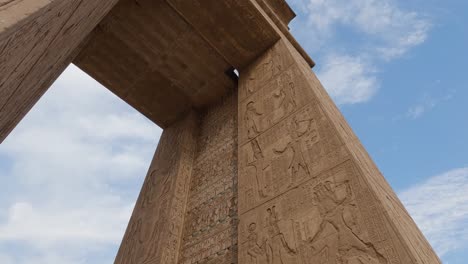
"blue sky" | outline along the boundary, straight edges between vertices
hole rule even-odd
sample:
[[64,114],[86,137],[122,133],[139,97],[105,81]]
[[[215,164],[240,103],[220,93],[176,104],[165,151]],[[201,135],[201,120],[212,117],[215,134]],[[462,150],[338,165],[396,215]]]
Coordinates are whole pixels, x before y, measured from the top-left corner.
[[[468,1],[456,0],[289,0],[298,16],[291,25],[292,32],[317,63],[316,72],[371,155],[445,263],[452,264],[465,264],[468,256],[468,92],[468,50],[468,28]],[[101,86],[71,65],[0,147],[0,264],[112,263],[157,142],[161,133],[160,129]]]

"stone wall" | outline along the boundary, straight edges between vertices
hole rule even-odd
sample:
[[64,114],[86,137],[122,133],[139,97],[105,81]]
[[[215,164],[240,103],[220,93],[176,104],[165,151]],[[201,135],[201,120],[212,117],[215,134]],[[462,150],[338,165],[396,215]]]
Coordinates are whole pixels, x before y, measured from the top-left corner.
[[180,253],[179,263],[183,264],[194,263],[212,263],[220,264],[237,263],[237,96],[231,95],[219,104],[210,108],[201,116],[200,133],[198,137],[198,150],[195,157],[187,207],[182,247]]

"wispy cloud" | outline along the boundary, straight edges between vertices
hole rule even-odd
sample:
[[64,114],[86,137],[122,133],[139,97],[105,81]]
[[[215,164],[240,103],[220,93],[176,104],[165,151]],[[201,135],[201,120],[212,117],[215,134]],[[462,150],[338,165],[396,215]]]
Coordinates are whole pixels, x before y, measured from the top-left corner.
[[318,74],[321,81],[326,84],[327,89],[334,98],[338,104],[352,104],[364,102],[370,100],[377,90],[380,84],[374,74],[374,70],[373,66],[361,58],[343,55],[330,55],[325,60]]
[[[341,104],[350,104],[368,101],[379,88],[379,83],[375,70],[381,64],[401,57],[414,47],[424,42],[427,38],[431,25],[430,21],[419,12],[403,10],[399,6],[397,0],[293,0],[292,3],[302,17],[301,26],[294,30],[304,43],[313,56],[322,57],[322,62],[318,60],[319,73],[327,72],[334,73],[335,79],[357,81],[353,83],[339,83],[340,88],[336,88],[337,82],[332,78],[319,76],[330,93]],[[330,57],[335,58],[337,53],[342,55],[343,59],[360,61],[357,71],[351,68],[346,71],[342,71],[344,64],[330,63]],[[365,83],[366,88],[357,88],[352,86],[361,86]],[[349,99],[344,99],[343,94],[349,95]],[[366,63],[362,64],[362,58],[366,58]],[[347,38],[340,35],[345,31]],[[359,66],[366,67],[363,71]],[[372,91],[370,98],[368,91]],[[367,88],[370,84],[373,88]]]
[[[19,125],[0,147],[0,174],[3,183],[0,193],[0,255],[0,263],[45,263],[49,264],[62,263],[95,263],[112,262],[114,252],[125,230],[133,205],[161,132],[156,126],[75,67],[71,65],[54,84],[49,91]],[[95,255],[111,254],[108,259],[87,260],[91,253]],[[15,254],[15,249],[22,254]],[[9,161],[3,164],[1,160]]]
[[406,117],[410,119],[418,119],[441,103],[445,101],[447,101],[451,99],[453,95],[452,96],[453,91],[451,91],[445,95],[441,97],[435,97],[429,94],[424,94],[426,95],[422,96],[418,103],[417,103],[409,108],[406,114]]
[[401,192],[399,196],[418,225],[441,257],[447,256],[450,252],[461,249],[468,250],[468,231],[466,227],[468,223],[468,168],[460,168],[435,176],[420,184]]

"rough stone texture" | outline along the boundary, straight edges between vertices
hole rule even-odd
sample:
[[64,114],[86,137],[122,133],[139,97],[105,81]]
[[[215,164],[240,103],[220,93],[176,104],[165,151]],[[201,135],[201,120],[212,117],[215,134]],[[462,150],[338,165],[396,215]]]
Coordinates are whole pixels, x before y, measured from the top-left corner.
[[104,19],[94,31],[87,44],[73,62],[79,67],[146,116],[160,126],[164,128],[188,112],[192,107],[198,109],[215,102],[221,97],[235,88],[236,84],[226,73],[231,67],[220,54],[196,32],[186,20],[164,0],[121,0],[115,7]]
[[[196,264],[240,263],[271,264],[436,264],[440,261],[354,134],[310,68],[314,63],[289,33],[287,25],[295,15],[284,0],[239,0],[233,1],[205,0],[121,0],[105,18],[100,21],[118,0],[0,0],[0,141],[4,138],[78,52],[74,62],[116,94],[165,129],[137,202],[115,262],[119,264]],[[240,80],[230,75],[234,66],[240,71]]]
[[239,263],[328,263],[370,263],[374,264],[409,263],[441,263],[438,258],[373,163],[315,76],[299,54],[287,40],[283,39],[249,67],[241,72],[239,88],[239,256]]
[[234,94],[225,99],[219,104],[214,106],[205,112],[201,118],[200,133],[198,137],[198,150],[194,162],[185,222],[183,240],[183,245],[180,252],[180,264],[196,263],[201,264],[222,264],[237,263],[237,96]]
[[3,1],[0,5],[0,134],[0,143],[24,116],[71,61],[75,54],[76,49],[82,41],[91,31],[109,10],[113,7],[117,0],[105,0],[101,1],[87,0],[51,0],[47,1],[41,0],[18,0],[14,1]]
[[166,263],[177,263],[178,253],[180,247],[190,181],[192,173],[192,165],[196,148],[197,116],[191,113],[184,119],[164,130],[151,165],[135,207],[116,259],[115,264]]

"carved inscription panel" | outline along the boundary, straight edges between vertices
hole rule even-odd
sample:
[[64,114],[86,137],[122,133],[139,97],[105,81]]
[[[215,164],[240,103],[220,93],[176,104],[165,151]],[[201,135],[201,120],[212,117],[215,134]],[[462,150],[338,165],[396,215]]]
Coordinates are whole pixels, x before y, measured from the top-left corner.
[[[343,142],[338,137],[335,129],[326,117],[309,84],[296,64],[290,64],[290,58],[288,52],[280,52],[284,45],[281,41],[269,51],[242,75],[240,81],[240,89],[253,91],[239,101],[239,194],[239,211],[242,213],[297,186],[302,182],[314,177],[319,173],[344,161],[348,155]],[[265,64],[276,64],[274,73],[266,76],[257,76],[264,71],[258,72],[258,67],[263,68]]]
[[218,105],[211,108],[201,117],[200,132],[197,140],[198,148],[195,159],[192,179],[190,185],[189,196],[185,220],[182,247],[180,253],[179,263],[184,264],[194,263],[215,264],[226,264],[237,263],[237,117],[237,96],[231,96]]
[[340,118],[322,102],[325,91],[319,90],[316,82],[311,81],[300,61],[294,62],[293,54],[284,41],[280,41],[249,67],[240,73],[239,128],[239,233],[239,263],[272,264],[374,264],[409,263],[413,262],[389,219],[385,210],[354,161],[345,140],[358,140],[354,137],[343,137],[343,128],[331,118]]
[[286,48],[283,42],[279,42],[267,51],[258,59],[240,73],[247,76],[242,76],[242,80],[239,84],[239,100],[243,101],[248,97],[260,90],[264,86],[292,65],[294,61],[292,56],[290,54],[283,52]]
[[239,228],[239,242],[240,262],[248,264],[252,263],[259,264],[282,263],[313,264],[317,263],[330,264],[340,264],[345,263],[354,264],[375,264],[402,263],[400,254],[405,255],[404,249],[395,250],[393,242],[397,237],[390,229],[382,210],[367,192],[361,192],[368,188],[360,179],[351,161],[347,161],[288,192],[242,215]]
[[310,103],[281,122],[240,147],[239,154],[239,191],[241,195],[239,199],[239,209],[241,213],[298,185],[305,180],[315,178],[317,174],[347,159],[347,154],[341,142],[332,131],[330,124],[324,117],[323,113],[317,103],[311,101]]

